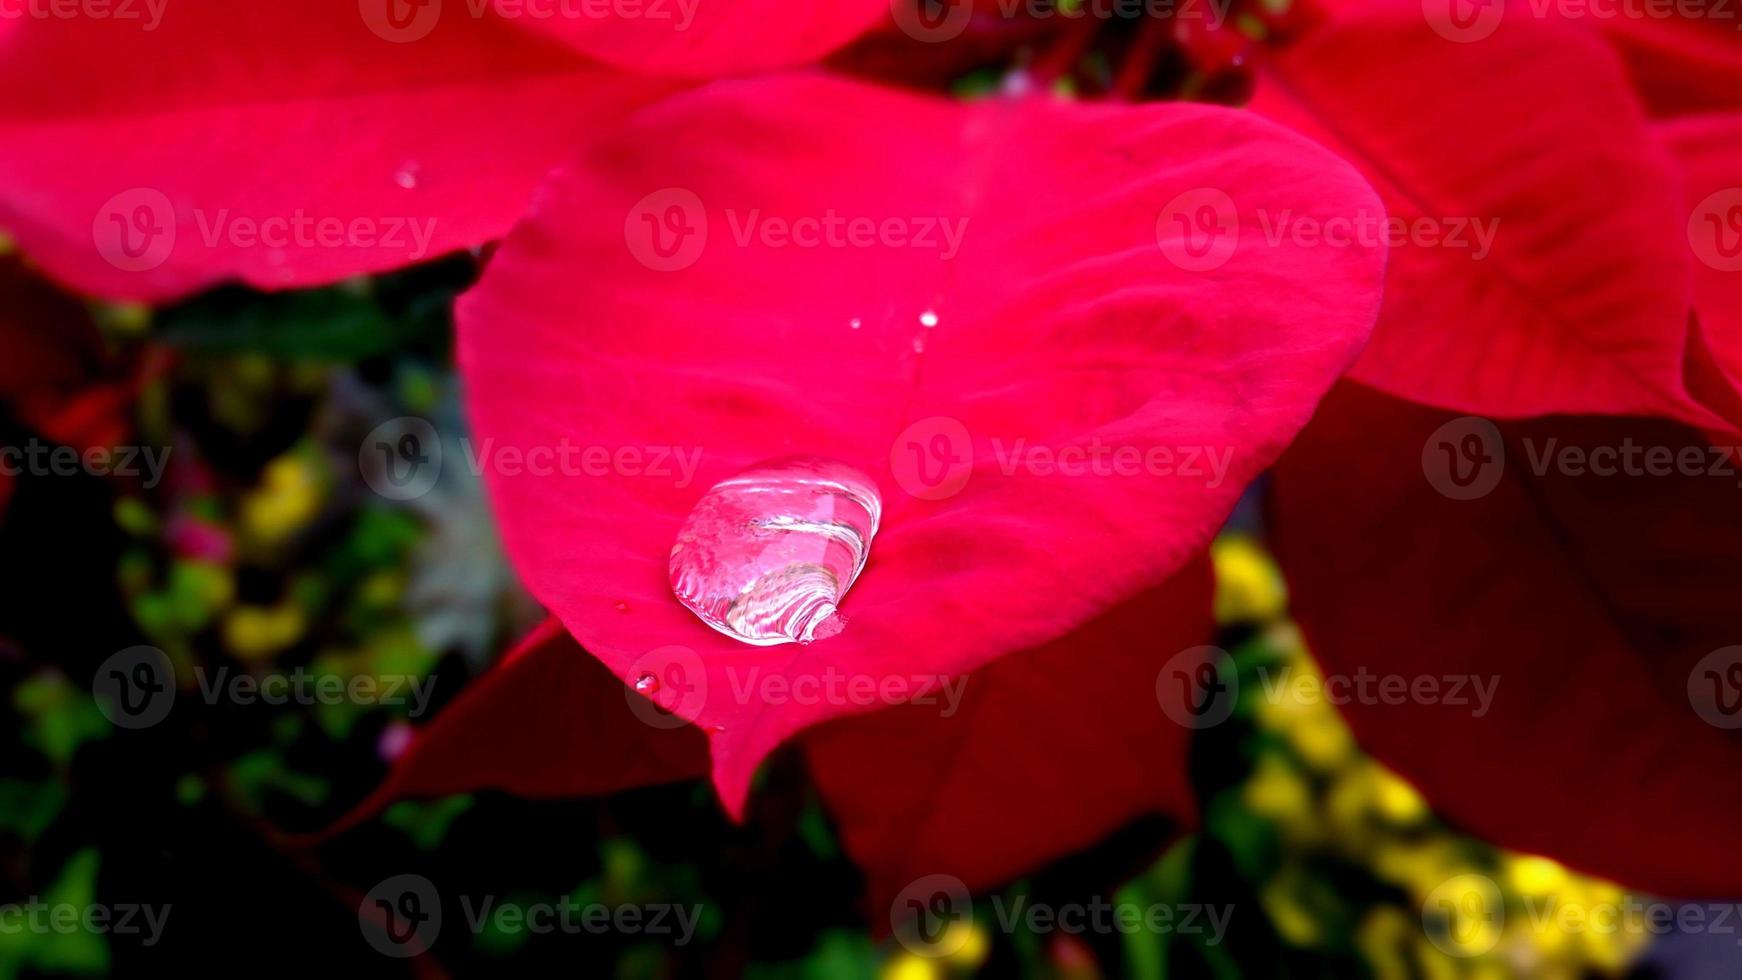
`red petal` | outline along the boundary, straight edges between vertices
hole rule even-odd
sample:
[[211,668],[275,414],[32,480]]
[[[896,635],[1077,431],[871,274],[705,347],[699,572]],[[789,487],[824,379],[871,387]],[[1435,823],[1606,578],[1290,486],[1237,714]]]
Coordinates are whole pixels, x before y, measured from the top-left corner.
[[96,372],[102,356],[102,338],[82,303],[42,282],[15,259],[0,258],[0,342],[7,356],[0,358],[0,400],[14,404],[48,396],[60,397],[84,383]]
[[[1710,344],[1734,391],[1737,382],[1742,382],[1742,112],[1722,115],[1691,117],[1655,127],[1657,133],[1681,163],[1686,206],[1686,239],[1694,259],[1694,302],[1704,339]],[[1728,417],[1742,421],[1742,410],[1733,410]]]
[[493,788],[535,798],[595,795],[701,775],[707,771],[706,742],[693,727],[657,715],[588,655],[553,617],[527,636],[488,673],[474,682],[428,726],[420,730],[381,786],[362,804],[327,832],[340,832],[399,798],[435,796]]
[[959,704],[909,704],[825,725],[805,736],[806,751],[821,792],[851,854],[869,874],[874,913],[914,879],[933,874],[954,875],[972,889],[996,885],[1047,861],[1084,847],[1134,818],[1156,812],[1190,825],[1195,806],[1185,771],[1189,729],[1171,720],[1157,705],[1157,674],[1174,654],[1209,642],[1212,634],[1210,564],[1200,559],[1162,587],[1143,594],[1075,632],[1036,649],[1019,652],[961,679]]
[[154,31],[136,19],[36,18],[0,35],[0,89],[31,94],[0,106],[0,225],[55,277],[86,292],[121,298],[162,299],[235,277],[264,288],[302,286],[399,266],[483,242],[503,233],[523,209],[537,181],[600,116],[660,93],[657,85],[595,67],[560,46],[493,19],[448,23],[416,43],[394,43],[374,32],[354,0],[235,4],[226,0],[177,0]]
[[0,404],[41,436],[80,450],[125,445],[132,430],[133,403],[138,390],[132,369],[108,358],[101,335],[83,303],[43,282],[15,260],[0,259],[0,347],[6,354],[0,361]]
[[1687,386],[1689,292],[1685,210],[1677,194],[1676,166],[1651,135],[1620,62],[1592,29],[1562,22],[1514,17],[1478,43],[1455,43],[1436,33],[1412,3],[1407,11],[1352,16],[1324,27],[1267,67],[1253,107],[1337,148],[1373,181],[1395,217],[1430,220],[1442,235],[1452,232],[1452,221],[1478,220],[1495,230],[1491,253],[1483,256],[1472,232],[1463,234],[1470,247],[1414,243],[1392,249],[1382,320],[1353,377],[1409,400],[1507,417],[1563,412],[1650,414],[1710,426],[1719,418],[1690,394]]
[[[1723,710],[1742,685],[1712,697],[1712,678],[1725,685],[1742,657],[1735,611],[1742,606],[1742,498],[1737,474],[1595,476],[1548,463],[1568,447],[1696,447],[1701,468],[1716,463],[1699,434],[1671,423],[1640,419],[1557,418],[1505,424],[1497,430],[1347,383],[1335,390],[1278,468],[1274,486],[1276,546],[1306,638],[1328,674],[1477,679],[1494,686],[1491,708],[1479,717],[1472,686],[1462,687],[1467,703],[1392,703],[1358,698],[1343,709],[1363,745],[1418,784],[1439,811],[1484,839],[1538,853],[1654,893],[1679,896],[1734,894],[1742,887],[1742,850],[1730,846],[1742,783],[1722,776],[1742,768],[1741,715]],[[1504,462],[1474,465],[1502,439]],[[1469,485],[1453,483],[1446,462],[1454,457]]]
[[[1100,107],[1046,100],[949,103],[814,75],[715,85],[657,106],[588,144],[578,161],[550,185],[459,308],[461,361],[487,478],[512,558],[533,592],[621,679],[678,658],[703,686],[670,703],[711,731],[716,782],[730,810],[739,811],[757,762],[798,729],[866,706],[766,702],[757,686],[771,679],[955,674],[1059,637],[1168,578],[1206,545],[1245,485],[1272,460],[1361,345],[1376,303],[1380,250],[1269,246],[1254,213],[1288,208],[1317,218],[1379,208],[1364,184],[1342,164],[1253,115],[1199,106]],[[750,648],[712,631],[671,597],[666,562],[679,525],[706,487],[766,458],[798,452],[834,457],[877,476],[886,510],[869,565],[843,608],[848,630],[809,647]],[[1123,446],[1226,453],[1220,480],[1194,455],[1193,472],[1069,477],[999,467],[1017,438],[1029,446]],[[1189,272],[1166,259],[1156,236],[1183,258],[1172,212],[1195,216],[1219,188],[1237,202],[1239,238],[1209,238],[1214,272]],[[867,247],[777,247],[761,236],[767,221],[833,216],[879,223]],[[967,483],[915,484],[908,460],[942,440]],[[702,454],[692,479],[667,457],[643,456],[607,474],[582,451],[655,453],[664,446]],[[931,218],[969,222],[953,258]],[[928,245],[899,247],[881,222],[893,221]],[[542,459],[539,469],[496,463],[509,451]]]
[[614,0],[608,5],[600,0],[573,0],[576,11],[609,7],[600,15],[513,17],[514,22],[561,39],[595,59],[631,69],[692,78],[703,78],[793,66],[816,61],[889,18],[891,0],[832,0],[826,3],[792,3],[787,0]]
[[1701,18],[1620,16],[1601,21],[1606,34],[1622,54],[1637,89],[1652,114],[1663,117],[1742,108],[1742,45],[1737,38],[1737,20],[1726,18]]

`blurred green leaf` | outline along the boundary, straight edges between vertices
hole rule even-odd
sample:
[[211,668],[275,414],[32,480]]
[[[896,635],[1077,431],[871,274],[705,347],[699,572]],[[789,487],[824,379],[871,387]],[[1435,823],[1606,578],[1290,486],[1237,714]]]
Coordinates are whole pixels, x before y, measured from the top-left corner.
[[40,751],[58,766],[66,766],[83,743],[107,737],[111,728],[89,693],[75,688],[64,675],[57,673],[41,673],[22,682],[14,691],[15,708],[30,721],[23,734],[26,742]]
[[387,809],[382,818],[384,823],[399,830],[410,838],[417,847],[426,851],[433,850],[442,843],[453,820],[473,807],[475,799],[469,795],[458,795],[427,803],[411,801],[397,803]]
[[64,786],[58,781],[33,782],[7,779],[0,781],[0,828],[28,842],[34,842],[53,821],[65,804],[66,794]]
[[219,290],[162,313],[154,337],[172,347],[205,353],[253,352],[273,357],[349,361],[391,352],[416,338],[429,324],[419,321],[397,321],[386,314],[369,296],[340,287],[266,295],[238,289]]
[[[17,931],[0,931],[0,980],[10,980],[25,971],[67,974],[98,975],[108,973],[110,960],[106,939],[102,934],[79,928],[71,931],[25,928]],[[46,908],[65,905],[84,910],[95,904],[96,880],[101,858],[95,849],[84,849],[70,858],[53,884],[35,899]]]

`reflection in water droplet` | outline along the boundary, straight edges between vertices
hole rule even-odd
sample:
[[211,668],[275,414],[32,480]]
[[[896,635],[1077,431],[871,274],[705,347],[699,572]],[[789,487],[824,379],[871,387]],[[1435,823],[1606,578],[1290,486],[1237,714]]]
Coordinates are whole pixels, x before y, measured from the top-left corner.
[[929,309],[920,314],[919,320],[923,326],[929,329],[935,327],[940,321],[936,312]]
[[860,318],[854,317],[849,322],[849,327],[856,330],[861,328],[862,322]]
[[397,185],[403,189],[411,190],[418,186],[421,165],[414,161],[408,161],[396,173],[394,178]]
[[669,570],[673,590],[680,601],[712,628],[749,644],[807,643],[839,633],[845,623],[836,609],[862,569],[880,520],[881,502],[874,483],[860,471],[841,463],[817,457],[787,457],[761,463],[714,486],[702,497],[684,523],[672,548]]
[[644,694],[651,694],[657,692],[661,686],[658,679],[653,673],[643,673],[637,679],[634,684],[635,691]]

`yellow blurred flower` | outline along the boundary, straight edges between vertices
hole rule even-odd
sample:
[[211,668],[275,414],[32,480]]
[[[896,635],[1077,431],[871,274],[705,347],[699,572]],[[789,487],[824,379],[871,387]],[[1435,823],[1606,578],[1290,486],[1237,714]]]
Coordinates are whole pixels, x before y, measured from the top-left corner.
[[1248,809],[1262,816],[1277,820],[1287,820],[1305,813],[1312,808],[1311,791],[1305,781],[1285,762],[1273,756],[1266,756],[1260,759],[1255,771],[1243,787],[1243,799]]
[[1404,952],[1416,931],[1415,923],[1397,906],[1381,905],[1370,909],[1357,930],[1356,944],[1371,967],[1377,980],[1408,980],[1411,974]]
[[881,973],[883,980],[938,980],[943,976],[943,972],[937,961],[903,950],[886,963]]
[[1376,785],[1376,808],[1385,819],[1397,825],[1410,825],[1426,819],[1430,812],[1426,802],[1410,784],[1383,767],[1375,764],[1373,768]]
[[324,475],[318,463],[307,455],[291,452],[277,458],[266,467],[260,486],[245,498],[242,505],[242,524],[245,532],[254,540],[269,545],[282,542],[309,524],[319,512],[324,498]]
[[225,647],[239,659],[250,661],[269,659],[299,641],[306,632],[307,622],[302,610],[294,604],[286,603],[277,607],[242,606],[235,609],[225,618],[223,629]]
[[1283,938],[1291,944],[1306,948],[1316,946],[1323,938],[1324,926],[1301,894],[1301,871],[1291,867],[1276,875],[1260,889],[1260,899],[1272,923]]
[[136,337],[145,333],[151,325],[153,314],[152,308],[147,305],[135,303],[103,303],[94,307],[93,312],[99,325],[113,334],[125,337]]
[[1507,884],[1520,893],[1529,896],[1546,896],[1560,891],[1566,887],[1570,876],[1563,866],[1549,858],[1530,855],[1511,856],[1506,863]]
[[1287,599],[1284,581],[1273,561],[1257,543],[1246,535],[1228,534],[1220,537],[1213,543],[1211,552],[1217,583],[1213,610],[1218,622],[1268,621],[1280,617],[1286,609]]
[[1325,772],[1333,771],[1355,757],[1355,743],[1347,727],[1335,710],[1327,707],[1301,719],[1285,732],[1292,746],[1306,764],[1317,770]]
[[939,948],[954,950],[944,960],[968,973],[977,970],[989,954],[991,942],[986,930],[972,920],[958,919],[949,926]]

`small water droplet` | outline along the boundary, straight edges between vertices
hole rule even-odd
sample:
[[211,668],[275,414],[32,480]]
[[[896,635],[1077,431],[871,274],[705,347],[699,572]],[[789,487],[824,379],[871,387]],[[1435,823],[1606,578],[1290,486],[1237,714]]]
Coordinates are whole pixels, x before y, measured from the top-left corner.
[[624,601],[617,601],[614,606],[615,610],[620,613],[626,613],[630,611],[630,607],[628,603]]
[[760,646],[791,642],[806,643],[838,633],[844,624],[836,609],[863,568],[880,519],[881,501],[874,482],[856,469],[834,460],[808,456],[780,458],[761,463],[710,488],[685,520],[671,553],[669,572],[674,595],[707,625],[742,642]]
[[860,318],[854,317],[849,322],[850,329],[856,330],[861,328],[862,322]]
[[651,694],[657,692],[661,686],[658,679],[653,673],[642,673],[634,683],[634,687],[637,692],[644,694]]
[[421,165],[414,161],[407,161],[395,174],[394,179],[396,184],[403,189],[409,190],[418,187],[421,170]]
[[939,318],[936,312],[928,309],[920,314],[919,319],[921,324],[928,329],[933,328],[938,324]]
[[715,734],[719,734],[726,731],[726,726],[718,724],[713,724],[704,727],[708,733]]
[[915,336],[912,342],[912,348],[915,353],[923,353],[925,346],[925,334]]

